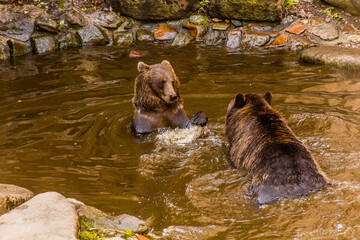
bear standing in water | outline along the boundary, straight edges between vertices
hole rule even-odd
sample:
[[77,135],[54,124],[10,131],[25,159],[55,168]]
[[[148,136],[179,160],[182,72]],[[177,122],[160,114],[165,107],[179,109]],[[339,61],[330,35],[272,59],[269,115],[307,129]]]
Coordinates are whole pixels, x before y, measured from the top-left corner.
[[329,182],[316,163],[307,149],[286,124],[284,120],[279,113],[272,109],[271,104],[272,96],[269,91],[263,95],[257,94],[239,94],[228,105],[226,121],[226,134],[230,144],[230,154],[233,164],[238,168],[242,167],[247,170],[252,178],[251,187],[252,192],[257,194],[258,203],[262,204],[270,202],[277,198],[305,195],[310,192],[322,188]]
[[168,128],[186,128],[190,126],[190,123],[197,125],[204,126],[207,124],[208,118],[204,112],[200,112],[192,116],[191,120],[187,118],[183,105],[183,101],[180,95],[179,88],[179,81],[171,65],[168,61],[164,60],[161,64],[149,65],[139,62],[137,67],[140,74],[138,76],[135,81],[135,95],[133,99],[133,103],[135,107],[135,114],[132,128],[137,133],[147,133],[155,131],[159,129]]

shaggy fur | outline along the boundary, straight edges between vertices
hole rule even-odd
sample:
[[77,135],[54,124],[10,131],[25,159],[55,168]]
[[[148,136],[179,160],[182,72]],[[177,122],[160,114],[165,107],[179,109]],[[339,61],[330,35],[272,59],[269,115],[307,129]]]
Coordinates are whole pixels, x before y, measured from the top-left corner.
[[286,124],[283,118],[271,106],[272,95],[269,91],[263,95],[257,94],[238,94],[234,100],[228,105],[226,122],[226,134],[230,143],[230,151],[231,159],[235,167],[246,169],[252,178],[251,187],[253,193],[257,194],[259,203],[262,204],[270,202],[277,198],[304,195],[311,191],[317,190],[329,183],[328,180],[319,168],[308,150]]
[[179,81],[171,65],[168,61],[164,60],[161,64],[149,65],[139,62],[138,67],[139,74],[135,81],[135,95],[133,99],[133,103],[135,107],[135,114],[133,124],[133,130],[137,133],[146,133],[158,130],[164,128],[185,128],[189,126],[190,122],[196,125],[206,126],[207,118],[203,112],[195,113],[190,121],[187,117],[183,105],[183,101],[180,95],[179,86]]

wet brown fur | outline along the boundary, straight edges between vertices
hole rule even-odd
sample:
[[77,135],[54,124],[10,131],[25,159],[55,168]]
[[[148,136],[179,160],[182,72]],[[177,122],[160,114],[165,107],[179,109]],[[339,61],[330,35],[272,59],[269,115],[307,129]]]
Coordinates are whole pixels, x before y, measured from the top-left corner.
[[231,159],[235,167],[246,169],[252,178],[251,187],[252,191],[258,195],[258,202],[261,204],[270,202],[277,198],[304,195],[311,191],[318,190],[330,182],[322,172],[308,150],[295,135],[278,112],[271,107],[272,94],[268,92],[263,95],[259,94],[240,94],[233,100],[230,103],[227,110],[226,127],[226,134],[230,143],[230,153]]
[[[135,113],[133,127],[136,133],[145,133],[155,131],[162,128],[185,128],[190,124],[183,107],[183,101],[180,95],[179,87],[180,83],[171,65],[168,61],[164,60],[161,64],[149,65],[139,62],[138,66],[139,74],[135,81],[135,95],[133,99],[133,103],[135,107]],[[169,96],[175,93],[177,97],[175,101],[170,101]]]

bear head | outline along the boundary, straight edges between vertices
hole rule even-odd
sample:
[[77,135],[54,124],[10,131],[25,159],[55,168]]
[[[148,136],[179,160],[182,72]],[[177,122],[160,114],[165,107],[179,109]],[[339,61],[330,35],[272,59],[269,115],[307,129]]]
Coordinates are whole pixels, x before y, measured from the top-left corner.
[[248,94],[244,95],[240,93],[229,103],[227,110],[227,114],[228,116],[231,111],[243,108],[247,106],[258,107],[268,106],[271,105],[272,97],[272,96],[271,92],[267,92],[264,94]]
[[177,104],[182,103],[179,90],[179,81],[169,61],[165,60],[160,63],[161,64],[148,65],[142,62],[139,62],[137,67],[140,74],[136,79],[135,84],[135,95],[133,101],[135,107],[145,110],[150,111],[156,110],[157,111],[166,109],[170,107],[176,106]]

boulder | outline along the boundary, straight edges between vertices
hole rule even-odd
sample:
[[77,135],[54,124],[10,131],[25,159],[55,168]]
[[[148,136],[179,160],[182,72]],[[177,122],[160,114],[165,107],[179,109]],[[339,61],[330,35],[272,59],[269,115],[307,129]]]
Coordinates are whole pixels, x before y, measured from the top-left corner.
[[360,70],[360,49],[352,48],[348,48],[333,46],[321,46],[319,47],[315,47],[307,49],[302,52],[300,56],[300,62],[306,62],[316,64],[321,64],[328,65],[340,68],[358,71]]
[[66,12],[65,17],[68,23],[69,23],[76,26],[85,27],[87,24],[88,26],[88,20],[87,18],[82,11],[78,10],[75,8],[67,11]]
[[213,46],[218,45],[222,45],[226,39],[226,33],[223,31],[211,30],[213,29],[209,28],[203,39],[203,40],[206,45],[211,45]]
[[198,0],[110,0],[111,3],[116,11],[119,11],[122,15],[131,17],[138,20],[160,20],[179,19],[184,18],[190,15],[193,11]]
[[6,29],[5,31],[0,31],[0,35],[3,35],[10,38],[20,41],[25,42],[29,40],[32,33],[33,33],[34,29],[34,24],[32,20],[30,19],[23,19],[25,20],[13,21],[5,25]]
[[207,31],[207,27],[202,25],[189,24],[185,24],[184,23],[183,28],[187,29],[187,30],[193,38],[198,39],[202,38],[206,33]]
[[40,28],[47,31],[55,33],[58,31],[58,23],[52,19],[51,20],[50,16],[44,15],[46,16],[41,17],[36,20],[36,25]]
[[59,49],[67,49],[81,46],[81,40],[78,35],[74,32],[72,31],[68,31],[70,32],[65,32],[60,34],[58,37],[58,45]]
[[210,5],[209,12],[210,16],[213,17],[224,19],[250,20],[255,21],[276,21],[281,19],[283,6],[284,1],[280,0],[264,0],[260,1],[246,0],[218,0],[216,1],[210,1]]
[[122,32],[115,32],[113,33],[114,45],[117,46],[127,46],[131,45],[134,41],[134,39],[132,31],[126,31]]
[[35,37],[31,38],[31,40],[34,52],[38,54],[41,54],[47,52],[54,51],[57,47],[57,42],[54,37],[50,36],[41,36],[39,37]]
[[78,37],[81,39],[82,45],[88,46],[97,45],[105,45],[109,43],[109,40],[107,36],[101,29],[97,27],[92,24],[90,24],[80,29],[77,33]]
[[114,29],[118,27],[122,22],[122,20],[117,14],[113,12],[109,12],[97,11],[90,15],[88,15],[88,18],[92,20],[94,24],[105,28],[110,28]]
[[139,29],[136,33],[136,37],[137,41],[152,41],[150,42],[154,41],[154,37],[153,32],[152,32],[148,30],[143,29]]
[[169,25],[160,25],[154,32],[154,36],[155,40],[162,40],[160,41],[169,40],[173,40],[175,37],[177,33],[176,29],[173,27]]
[[[29,190],[15,185],[7,184],[0,184],[0,215],[1,215],[9,211],[30,199],[34,196],[34,193]],[[0,54],[1,54],[1,45],[3,44],[0,44]],[[0,59],[1,59],[1,55],[0,55]]]
[[244,47],[261,47],[268,43],[270,41],[271,37],[274,37],[278,35],[278,33],[276,32],[266,32],[260,31],[248,30],[244,32],[244,35],[242,41]]
[[231,48],[237,48],[241,46],[242,34],[242,33],[241,29],[233,29],[228,32],[228,35],[226,43],[226,47]]
[[328,4],[341,9],[350,13],[354,15],[360,15],[360,1],[358,0],[322,0]]
[[181,33],[179,34],[177,34],[171,45],[171,46],[178,47],[182,47],[188,45],[191,41],[191,36],[190,38],[187,34]]
[[148,231],[149,228],[146,226],[145,222],[135,217],[130,215],[124,214],[117,216],[111,216],[91,206],[83,205],[79,205],[77,208],[78,216],[83,220],[92,224],[93,225],[103,229],[123,230],[130,230],[135,233],[142,233]]
[[10,55],[13,56],[21,56],[26,54],[30,52],[31,52],[31,46],[28,44],[21,41],[18,41],[13,39],[9,39],[7,42],[8,45],[10,50]]
[[32,240],[46,240],[50,239],[59,240],[68,240],[77,239],[79,228],[79,220],[74,206],[68,202],[66,198],[60,194],[55,192],[47,192],[38,195],[9,212],[1,216],[0,217],[0,236],[4,237],[5,235],[7,240],[17,240],[21,239]]

